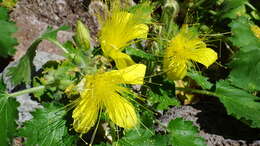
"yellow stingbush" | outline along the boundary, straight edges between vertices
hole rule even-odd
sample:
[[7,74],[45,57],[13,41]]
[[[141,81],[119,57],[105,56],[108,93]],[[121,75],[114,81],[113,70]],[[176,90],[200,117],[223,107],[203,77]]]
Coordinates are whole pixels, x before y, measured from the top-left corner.
[[[113,3],[111,10],[107,12],[108,16],[107,17],[103,19],[99,19],[101,24],[100,37],[101,47],[103,51],[105,56],[112,58],[115,62],[118,69],[121,69],[131,65],[136,64],[135,63],[131,58],[130,56],[122,52],[124,48],[132,43],[134,39],[137,39],[146,38],[148,33],[149,28],[148,27],[145,23],[149,21],[151,18],[149,12],[145,17],[142,12],[144,7],[137,8],[134,12],[129,12],[120,8],[120,4]],[[145,7],[149,7],[149,3],[146,3],[142,5],[148,5]]]
[[143,80],[145,75],[146,66],[142,64],[136,64],[131,66],[130,66],[123,69],[110,71],[111,72],[100,73],[93,75],[86,75],[80,84],[81,84],[82,88],[80,92],[80,97],[74,102],[76,107],[73,111],[73,115],[72,116],[74,120],[73,125],[74,129],[78,132],[83,134],[88,132],[95,124],[99,114],[104,108],[112,121],[117,125],[124,128],[132,128],[138,124],[138,119],[135,110],[133,106],[123,95],[129,94],[134,95],[132,91],[121,85],[126,84],[143,84]]
[[197,32],[192,31],[187,25],[184,25],[180,30],[180,31],[177,35],[173,37],[169,44],[168,48],[165,51],[163,63],[163,69],[166,73],[169,79],[174,80],[179,80],[184,78],[187,72],[189,62],[192,61],[198,62],[202,64],[207,67],[208,67],[212,64],[217,60],[217,53],[213,50],[212,49],[207,47],[205,43],[199,37],[197,33]]

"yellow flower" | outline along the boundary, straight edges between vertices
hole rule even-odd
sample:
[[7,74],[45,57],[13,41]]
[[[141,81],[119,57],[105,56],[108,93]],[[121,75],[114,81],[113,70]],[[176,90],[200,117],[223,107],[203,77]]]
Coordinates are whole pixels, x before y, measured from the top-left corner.
[[137,39],[146,38],[149,29],[147,25],[145,24],[150,18],[150,13],[151,12],[142,14],[142,9],[149,6],[148,3],[146,4],[142,4],[145,6],[141,7],[141,6],[136,10],[132,12],[128,12],[119,8],[119,6],[114,6],[112,10],[109,13],[106,19],[100,20],[101,22],[100,38],[101,46],[105,56],[108,56],[112,58],[115,62],[118,69],[121,69],[134,64],[136,63],[131,59],[131,57],[121,52],[124,48],[132,43],[134,39]]
[[98,117],[99,113],[102,109],[106,109],[106,111],[113,122],[119,126],[125,128],[131,128],[137,125],[138,121],[137,116],[135,110],[133,106],[127,99],[122,96],[125,94],[130,94],[135,95],[129,89],[122,86],[122,84],[143,84],[144,75],[145,75],[146,66],[142,64],[136,64],[129,67],[119,70],[115,70],[108,72],[103,73],[94,75],[86,75],[83,80],[83,87],[80,93],[80,98],[76,102],[76,106],[73,112],[72,118],[74,119],[73,126],[75,130],[80,133],[87,133],[95,124]]
[[216,61],[217,57],[217,53],[211,49],[206,47],[206,44],[199,38],[197,34],[190,29],[187,25],[186,25],[181,28],[181,29],[179,33],[174,37],[172,39],[170,43],[168,48],[166,50],[164,56],[163,65],[163,69],[166,73],[169,79],[174,80],[179,80],[184,78],[187,72],[188,66],[190,61],[193,61],[198,62],[202,64],[207,67],[214,63]]

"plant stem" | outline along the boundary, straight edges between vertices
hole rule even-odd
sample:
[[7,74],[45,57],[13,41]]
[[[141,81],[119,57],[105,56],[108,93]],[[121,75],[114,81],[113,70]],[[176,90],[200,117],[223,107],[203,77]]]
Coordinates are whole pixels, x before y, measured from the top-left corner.
[[63,47],[64,46],[57,41],[52,39],[46,39],[56,45],[60,48],[67,54],[69,53],[67,49]]
[[10,98],[11,97],[14,97],[19,96],[25,94],[36,92],[40,90],[42,90],[46,87],[44,86],[37,86],[39,87],[35,87],[23,90],[8,94]]
[[189,88],[176,87],[175,89],[178,90],[186,92],[194,93],[206,95],[213,96],[217,96],[217,94],[216,93],[204,90],[201,90]]

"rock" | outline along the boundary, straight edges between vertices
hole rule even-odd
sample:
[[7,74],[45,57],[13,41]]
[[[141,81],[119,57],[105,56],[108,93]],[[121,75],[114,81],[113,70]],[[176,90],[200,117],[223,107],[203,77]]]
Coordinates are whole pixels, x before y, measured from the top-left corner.
[[207,97],[208,99],[200,101],[200,102],[194,105],[187,105],[178,107],[174,107],[165,112],[159,119],[162,123],[163,126],[158,125],[156,128],[156,132],[165,132],[165,128],[171,120],[178,118],[182,118],[186,120],[192,121],[195,126],[199,127],[200,132],[199,133],[200,136],[204,137],[206,141],[208,146],[260,146],[260,142],[258,134],[260,130],[258,129],[251,128],[238,120],[228,115],[227,114],[223,106],[217,99],[213,98]]

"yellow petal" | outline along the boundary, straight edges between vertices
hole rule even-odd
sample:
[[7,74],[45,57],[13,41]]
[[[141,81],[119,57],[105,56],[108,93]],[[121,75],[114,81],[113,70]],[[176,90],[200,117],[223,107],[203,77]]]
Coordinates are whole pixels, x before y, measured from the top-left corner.
[[116,66],[118,69],[122,69],[132,65],[136,63],[131,59],[131,57],[130,56],[126,54],[119,51],[112,51],[109,56],[115,61],[116,65]]
[[172,39],[169,45],[170,46],[166,48],[164,56],[163,68],[164,72],[166,72],[169,79],[174,80],[179,80],[183,78],[186,75],[189,62],[192,60],[193,61],[198,62],[206,66],[207,67],[214,63],[217,59],[217,53],[213,50],[209,48],[206,47],[206,43],[203,42],[199,37],[195,30],[189,29],[187,25],[184,25],[180,30],[180,32],[174,37]]
[[102,25],[100,33],[100,37],[101,47],[105,55],[109,56],[109,53],[113,50],[120,50],[127,46],[132,42],[129,41],[131,41],[138,38],[146,38],[148,31],[148,26],[139,22],[137,24],[135,14],[129,13],[125,11],[121,10],[115,10],[117,11],[112,11],[112,12],[111,16],[107,18],[103,23],[102,21]]
[[137,64],[130,66],[126,68],[109,72],[105,74],[110,77],[111,77],[111,80],[115,80],[113,81],[117,83],[128,84],[143,84],[143,82],[146,70],[146,66],[142,64]]
[[209,48],[201,48],[197,49],[194,49],[190,50],[190,51],[187,57],[188,58],[192,60],[200,63],[206,66],[207,67],[208,67],[212,64],[217,60],[217,53],[213,50]]
[[166,72],[168,79],[173,80],[180,80],[184,78],[187,72],[187,67],[186,60],[181,58],[174,57],[170,57],[170,56],[168,57],[164,57],[163,68],[164,72]]
[[114,94],[114,95],[108,97],[104,99],[104,104],[107,110],[107,112],[111,120],[116,124],[121,127],[126,128],[132,128],[137,125],[138,121],[137,118],[133,105],[128,101],[124,98],[122,97],[118,94]]
[[79,99],[77,104],[76,102],[76,107],[73,111],[73,112],[72,116],[74,120],[73,122],[73,126],[76,132],[82,133],[86,133],[94,126],[98,116],[99,112],[99,108],[100,106],[97,100],[98,99],[91,98],[89,97],[90,93],[87,93],[85,97],[84,95],[81,99]]

